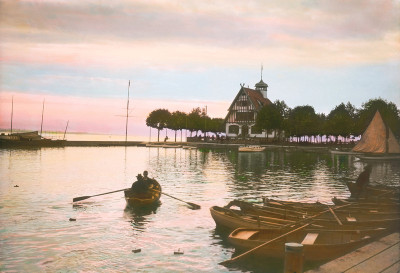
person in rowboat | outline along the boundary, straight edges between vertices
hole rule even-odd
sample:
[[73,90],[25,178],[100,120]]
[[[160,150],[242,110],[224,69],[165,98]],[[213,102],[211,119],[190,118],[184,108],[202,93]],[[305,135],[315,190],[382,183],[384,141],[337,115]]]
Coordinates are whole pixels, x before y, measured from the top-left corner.
[[135,181],[132,185],[131,189],[136,192],[139,193],[144,193],[148,191],[150,189],[154,187],[153,180],[148,177],[148,173],[149,172],[145,171],[143,172],[143,176],[140,174],[137,175],[137,181]]

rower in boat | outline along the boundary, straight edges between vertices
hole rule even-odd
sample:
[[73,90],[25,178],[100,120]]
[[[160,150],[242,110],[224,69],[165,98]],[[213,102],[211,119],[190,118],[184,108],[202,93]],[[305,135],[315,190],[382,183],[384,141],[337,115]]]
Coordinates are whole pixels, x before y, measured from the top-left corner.
[[157,203],[160,198],[161,194],[161,187],[159,183],[154,179],[148,178],[148,172],[144,170],[143,175],[139,174],[137,176],[137,180],[133,183],[131,188],[124,191],[126,200],[128,205],[133,207],[149,205]]
[[137,181],[134,182],[131,187],[132,191],[134,191],[138,193],[144,193],[148,191],[150,189],[154,187],[153,181],[155,180],[149,178],[148,176],[148,172],[144,170],[143,175],[143,176],[140,174],[137,175]]

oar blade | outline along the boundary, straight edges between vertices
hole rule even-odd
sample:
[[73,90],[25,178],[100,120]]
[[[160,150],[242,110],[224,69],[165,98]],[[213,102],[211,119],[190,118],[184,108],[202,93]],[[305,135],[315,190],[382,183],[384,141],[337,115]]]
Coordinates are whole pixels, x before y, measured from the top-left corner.
[[197,209],[201,209],[200,205],[199,205],[189,202],[186,203],[190,205],[192,209],[197,210]]
[[84,200],[89,198],[93,196],[82,196],[80,197],[73,198],[73,202],[76,202]]

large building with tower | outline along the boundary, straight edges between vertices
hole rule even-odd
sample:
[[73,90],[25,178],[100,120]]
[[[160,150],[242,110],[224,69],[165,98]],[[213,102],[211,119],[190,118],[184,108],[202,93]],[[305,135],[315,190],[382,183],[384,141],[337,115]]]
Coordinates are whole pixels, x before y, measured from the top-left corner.
[[[263,131],[259,131],[254,127],[258,111],[264,106],[272,103],[267,97],[268,85],[263,80],[261,74],[261,80],[256,84],[254,89],[244,87],[242,83],[240,89],[228,110],[228,113],[225,119],[226,132],[226,136],[233,138],[240,137],[263,138],[267,138],[267,132]],[[270,132],[268,137],[273,137],[276,132]]]

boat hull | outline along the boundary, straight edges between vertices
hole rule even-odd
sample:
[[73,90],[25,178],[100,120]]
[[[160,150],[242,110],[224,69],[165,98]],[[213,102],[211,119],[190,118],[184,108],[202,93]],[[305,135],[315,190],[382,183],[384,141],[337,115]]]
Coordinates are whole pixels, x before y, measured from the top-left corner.
[[152,189],[155,189],[153,190],[148,190],[147,192],[143,193],[138,193],[129,189],[124,191],[125,200],[126,200],[128,206],[133,207],[142,207],[151,206],[158,203],[161,196],[162,189],[161,188],[160,184],[155,180],[153,180],[153,185]]
[[[305,261],[325,261],[333,259],[353,250],[361,246],[386,233],[386,229],[380,229],[360,230],[327,230],[305,229],[292,233],[253,252],[253,255],[262,257],[283,258],[285,254],[285,243],[299,243],[303,244],[304,250],[304,257]],[[274,229],[252,229],[240,228],[235,230],[229,235],[228,240],[237,250],[244,251],[252,249],[291,230],[282,231]],[[309,234],[317,234],[315,241],[311,241],[306,242],[306,237]]]

